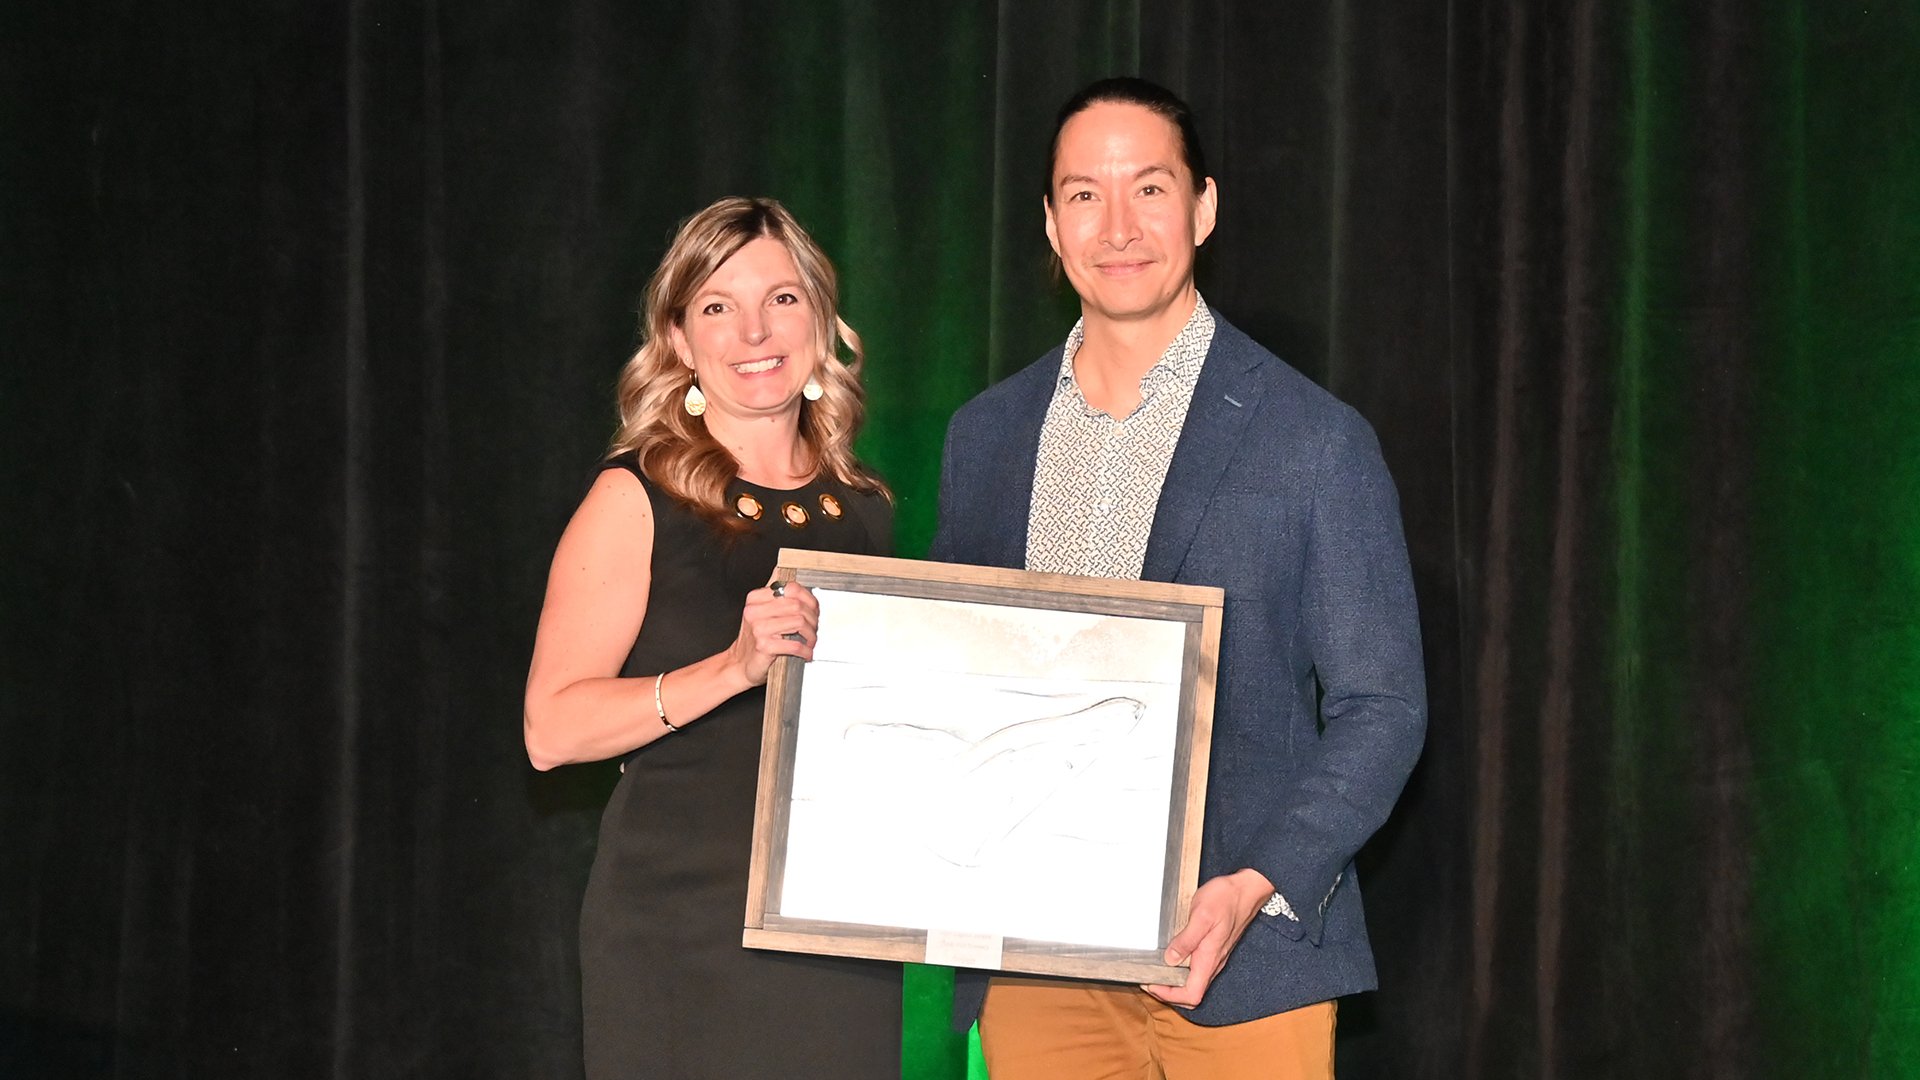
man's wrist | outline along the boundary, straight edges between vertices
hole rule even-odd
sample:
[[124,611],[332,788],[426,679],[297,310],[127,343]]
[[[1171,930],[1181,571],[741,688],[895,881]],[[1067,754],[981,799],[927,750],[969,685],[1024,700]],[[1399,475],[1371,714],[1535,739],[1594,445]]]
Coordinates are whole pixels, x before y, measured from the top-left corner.
[[1251,868],[1243,868],[1232,875],[1242,897],[1242,910],[1248,920],[1265,910],[1272,897],[1278,895],[1271,882],[1263,873]]
[[1263,873],[1251,868],[1245,868],[1232,875],[1242,890],[1242,895],[1250,901],[1246,910],[1250,910],[1249,919],[1254,914],[1263,914],[1271,917],[1284,918],[1295,923],[1299,922],[1298,916],[1287,899]]

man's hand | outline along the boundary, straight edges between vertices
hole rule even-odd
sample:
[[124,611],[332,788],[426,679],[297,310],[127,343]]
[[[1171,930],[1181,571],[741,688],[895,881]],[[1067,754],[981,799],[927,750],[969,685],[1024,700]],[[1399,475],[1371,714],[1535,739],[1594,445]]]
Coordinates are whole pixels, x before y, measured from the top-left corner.
[[1174,965],[1190,958],[1188,979],[1183,986],[1145,985],[1141,989],[1172,1006],[1190,1008],[1199,1004],[1212,980],[1224,966],[1241,935],[1274,891],[1271,881],[1254,869],[1243,869],[1232,874],[1217,877],[1201,884],[1193,897],[1188,924],[1172,938],[1165,952],[1165,962]]

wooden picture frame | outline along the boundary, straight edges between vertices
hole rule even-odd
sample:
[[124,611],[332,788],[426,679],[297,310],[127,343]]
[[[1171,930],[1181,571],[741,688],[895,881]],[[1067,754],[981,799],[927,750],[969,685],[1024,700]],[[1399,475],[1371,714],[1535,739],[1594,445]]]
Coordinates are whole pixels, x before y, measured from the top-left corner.
[[1164,945],[1185,923],[1197,883],[1223,595],[1219,588],[1096,578],[784,549],[775,578],[807,585],[821,601],[821,637],[810,665],[788,657],[775,663],[768,684],[743,944],[749,947],[1140,983],[1181,985],[1187,969],[1163,963]]

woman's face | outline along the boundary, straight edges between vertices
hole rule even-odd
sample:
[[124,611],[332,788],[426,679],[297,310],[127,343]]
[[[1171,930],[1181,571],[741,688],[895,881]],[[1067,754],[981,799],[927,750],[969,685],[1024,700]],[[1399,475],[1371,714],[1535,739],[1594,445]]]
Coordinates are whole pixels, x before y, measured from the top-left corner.
[[748,243],[716,269],[697,291],[685,309],[682,325],[672,328],[671,341],[682,363],[694,371],[710,408],[744,420],[798,409],[802,388],[813,371],[819,351],[816,314],[801,287],[801,278],[785,246],[764,236]]

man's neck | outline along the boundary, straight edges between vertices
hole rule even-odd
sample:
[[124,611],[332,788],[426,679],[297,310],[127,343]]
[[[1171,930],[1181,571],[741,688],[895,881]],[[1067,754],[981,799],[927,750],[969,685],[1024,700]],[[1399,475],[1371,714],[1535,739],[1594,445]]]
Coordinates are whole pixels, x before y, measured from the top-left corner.
[[1116,417],[1129,416],[1140,403],[1140,381],[1160,359],[1191,318],[1198,302],[1198,292],[1189,284],[1185,300],[1171,303],[1164,311],[1147,320],[1112,320],[1083,309],[1082,343],[1073,361],[1075,379],[1089,405]]

